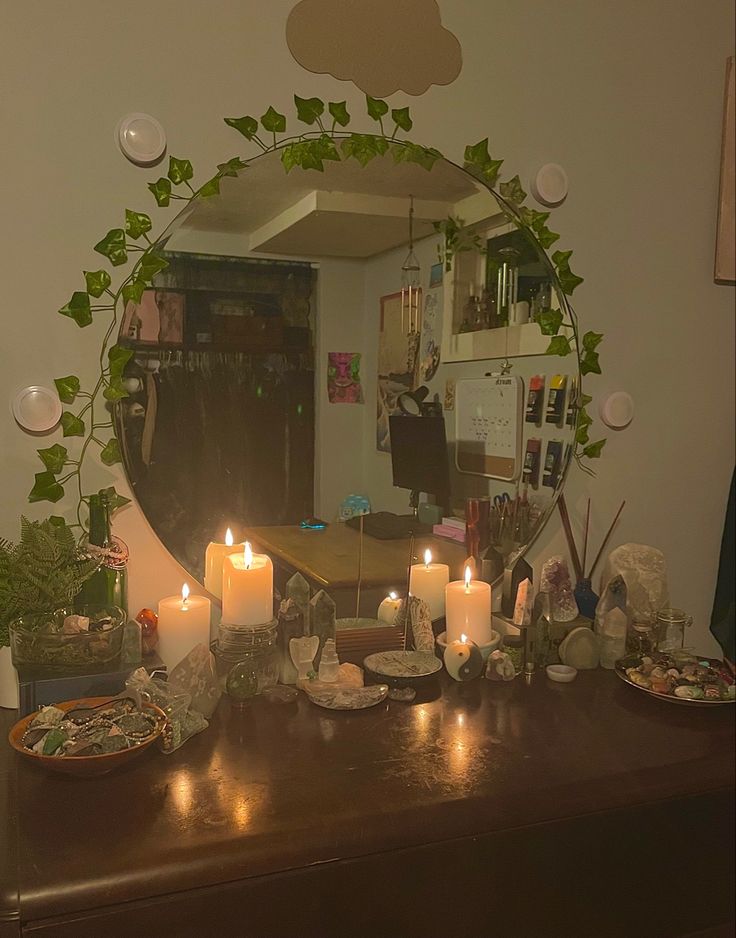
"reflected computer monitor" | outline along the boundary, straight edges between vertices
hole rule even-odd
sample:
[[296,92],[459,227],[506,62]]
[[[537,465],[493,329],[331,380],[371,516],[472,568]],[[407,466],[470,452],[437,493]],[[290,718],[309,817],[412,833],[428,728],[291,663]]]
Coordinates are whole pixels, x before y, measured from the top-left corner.
[[444,416],[420,416],[390,415],[389,420],[393,477],[394,486],[433,495],[441,502],[448,500],[450,488],[449,470]]

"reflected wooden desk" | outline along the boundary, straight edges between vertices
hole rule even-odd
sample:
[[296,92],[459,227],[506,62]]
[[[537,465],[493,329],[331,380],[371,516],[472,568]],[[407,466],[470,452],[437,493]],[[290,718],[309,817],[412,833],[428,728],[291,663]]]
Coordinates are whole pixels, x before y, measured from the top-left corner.
[[[320,531],[303,529],[298,526],[274,526],[245,528],[244,537],[272,556],[272,560],[291,571],[298,571],[319,588],[330,590],[355,590],[358,579],[360,533],[342,523],[335,523]],[[365,535],[363,539],[362,580],[363,587],[380,589],[384,593],[390,589],[399,589],[405,585],[409,559],[410,539],[382,540]],[[435,561],[449,564],[451,579],[460,579],[466,554],[463,545],[429,535],[416,538],[414,555],[421,558],[426,548],[431,549]]]

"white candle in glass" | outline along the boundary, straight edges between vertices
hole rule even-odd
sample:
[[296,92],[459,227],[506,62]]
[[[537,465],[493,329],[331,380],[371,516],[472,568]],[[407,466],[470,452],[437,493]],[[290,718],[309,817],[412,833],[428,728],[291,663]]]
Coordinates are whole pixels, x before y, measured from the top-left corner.
[[183,584],[181,595],[161,599],[158,605],[158,634],[159,640],[158,653],[170,672],[197,644],[202,644],[209,649],[210,635],[210,618],[211,604],[209,599],[200,595],[190,596],[189,585]]
[[418,597],[428,603],[430,610],[431,618],[435,620],[445,615],[445,592],[449,579],[449,565],[438,563],[432,563],[432,554],[428,548],[424,555],[424,563],[413,564],[410,569],[409,591],[411,595]]
[[225,557],[223,565],[223,594],[222,621],[227,624],[251,626],[267,623],[273,620],[273,569],[271,559],[266,555],[253,553],[249,542],[245,542],[244,551]]
[[218,542],[210,542],[206,548],[204,585],[206,590],[220,600],[222,599],[223,564],[226,557],[236,552],[241,552],[244,547],[243,543],[234,546],[232,532],[228,527],[224,543]]
[[393,625],[397,614],[401,605],[401,600],[396,593],[392,591],[379,605],[377,616],[377,620]]
[[491,587],[487,582],[471,580],[470,567],[465,567],[465,581],[454,581],[448,584],[445,591],[447,631],[446,635],[448,646],[451,642],[458,641],[463,634],[480,646],[487,644],[492,639],[491,614]]

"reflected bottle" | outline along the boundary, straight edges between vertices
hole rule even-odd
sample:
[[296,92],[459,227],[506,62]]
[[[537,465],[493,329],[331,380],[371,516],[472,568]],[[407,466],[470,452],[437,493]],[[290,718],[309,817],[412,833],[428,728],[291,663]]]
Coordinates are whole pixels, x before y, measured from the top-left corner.
[[89,524],[88,549],[90,554],[100,559],[100,566],[84,584],[76,602],[81,605],[92,604],[117,606],[127,612],[127,548],[122,542],[112,537],[109,518],[110,512],[109,500],[103,494],[94,494],[89,497]]

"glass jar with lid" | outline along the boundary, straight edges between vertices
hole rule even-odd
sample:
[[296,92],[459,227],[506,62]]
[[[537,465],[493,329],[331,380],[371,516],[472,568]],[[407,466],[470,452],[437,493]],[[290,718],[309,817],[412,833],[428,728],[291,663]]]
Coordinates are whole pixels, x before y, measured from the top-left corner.
[[265,688],[275,686],[278,681],[280,666],[280,657],[277,641],[277,622],[275,621],[254,627],[236,626],[222,623],[219,627],[217,640],[212,643],[211,649],[215,658],[218,678],[224,691],[228,675],[235,664],[248,661],[257,680],[257,693],[261,693]]
[[658,612],[656,629],[658,644],[658,650],[662,652],[671,652],[679,650],[685,647],[685,629],[692,625],[693,621],[692,617],[680,609],[672,607],[665,607]]

